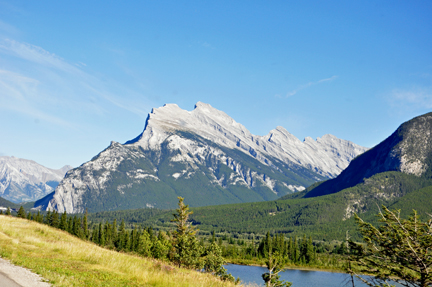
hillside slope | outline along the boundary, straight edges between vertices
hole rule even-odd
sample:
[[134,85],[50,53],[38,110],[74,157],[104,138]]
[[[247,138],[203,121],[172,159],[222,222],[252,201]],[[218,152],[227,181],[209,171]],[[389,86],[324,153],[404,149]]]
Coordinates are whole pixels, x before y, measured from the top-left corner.
[[[300,236],[304,234],[311,235],[315,239],[334,240],[332,239],[344,240],[347,229],[353,239],[360,239],[353,217],[354,213],[358,213],[362,218],[366,218],[368,222],[376,222],[376,216],[382,204],[390,208],[400,208],[404,216],[410,215],[413,208],[417,210],[422,219],[428,219],[428,214],[432,213],[431,201],[432,203],[432,180],[419,180],[416,176],[397,172],[386,172],[372,176],[366,182],[333,194],[310,198],[300,198],[260,202],[201,207],[192,208],[193,213],[190,217],[194,225],[204,231],[227,231],[237,233],[258,234],[264,234],[268,231]],[[172,211],[155,211],[150,216],[148,208],[139,210],[129,210],[114,212],[106,212],[99,214],[90,214],[89,218],[99,221],[105,219],[121,218],[132,224],[142,223],[147,226],[166,228],[171,226]]]
[[338,176],[300,194],[295,196],[308,197],[314,197],[334,193],[356,185],[362,182],[366,179],[376,174],[388,171],[398,171],[403,173],[415,175],[420,178],[431,178],[432,174],[432,113],[428,113],[417,117],[402,124],[395,132],[382,142],[376,146],[352,160],[348,167]]
[[203,274],[195,271],[167,266],[166,263],[104,249],[92,243],[83,241],[65,232],[31,221],[3,215],[0,221],[0,256],[9,260],[14,264],[28,268],[47,279],[55,286],[196,286],[234,286],[234,284],[222,282],[210,274]]

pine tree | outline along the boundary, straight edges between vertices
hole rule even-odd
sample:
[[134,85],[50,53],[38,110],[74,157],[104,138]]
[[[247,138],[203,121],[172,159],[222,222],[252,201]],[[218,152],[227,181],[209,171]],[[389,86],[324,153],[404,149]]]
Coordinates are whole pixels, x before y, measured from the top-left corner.
[[11,211],[9,207],[8,207],[6,211],[6,215],[10,215],[9,216],[11,215]]
[[78,218],[76,217],[78,216],[74,216],[73,221],[73,223],[72,234],[78,237],[79,237],[80,233],[80,223]]
[[27,218],[28,220],[32,220],[32,216],[31,212],[28,212]]
[[93,228],[91,238],[90,240],[96,244],[99,244],[99,234],[98,230],[99,232],[98,226],[93,226]]
[[215,232],[213,229],[212,234],[212,236],[210,242],[213,243],[216,241],[215,236]]
[[126,232],[125,223],[123,219],[122,220],[118,233],[118,238],[116,246],[117,250],[124,250],[126,242]]
[[26,219],[24,218],[26,218],[26,213],[23,207],[24,206],[20,206],[17,216],[17,217],[22,218]]
[[35,221],[39,222],[40,224],[42,222],[41,217],[40,211],[39,210],[36,216]]
[[112,227],[112,233],[111,231],[112,241],[113,245],[115,245],[117,241],[117,221],[118,220],[114,219]]
[[71,217],[68,218],[67,229],[68,233],[73,234],[73,218]]
[[62,230],[67,230],[67,215],[65,210],[60,219],[59,229],[60,228]]
[[285,263],[286,263],[286,259],[277,252],[272,252],[272,248],[273,247],[269,246],[269,251],[268,258],[266,261],[266,266],[268,270],[269,271],[261,275],[265,283],[266,287],[288,287],[292,285],[292,283],[290,282],[285,282],[283,279],[281,282],[279,272],[283,270],[282,269]]
[[88,228],[88,224],[87,215],[88,217],[87,207],[85,213],[83,220],[83,237],[86,239],[88,239],[89,235]]
[[298,262],[300,258],[300,253],[298,241],[296,236],[294,239],[293,250],[293,262]]
[[140,236],[138,246],[138,253],[142,255],[142,256],[149,257],[152,255],[151,248],[152,250],[153,243],[150,239],[150,236],[147,230],[145,228]]
[[44,224],[51,225],[51,211],[48,210],[45,216],[45,218],[43,222]]
[[179,206],[176,210],[177,212],[173,214],[174,218],[172,221],[175,222],[176,228],[173,234],[173,244],[174,250],[173,259],[179,266],[183,266],[191,268],[196,268],[201,269],[201,262],[200,258],[202,251],[201,246],[195,236],[196,230],[192,227],[188,221],[188,217],[193,213],[189,209],[188,205],[184,205],[184,198],[178,197],[179,201],[178,206]]
[[238,283],[240,279],[235,280],[235,279],[231,274],[227,273],[227,271],[223,266],[226,262],[222,255],[222,251],[219,245],[214,241],[205,249],[204,255],[204,259],[203,268],[205,272],[208,272],[220,277],[223,281],[230,281]]
[[314,248],[311,236],[310,235],[309,239],[306,244],[305,251],[305,260],[307,264],[314,262],[315,258],[314,254]]
[[105,246],[105,236],[103,227],[102,223],[99,223],[99,231],[98,233],[99,237],[98,241],[99,245],[104,246]]
[[400,218],[400,210],[391,211],[382,205],[383,210],[379,214],[381,225],[377,228],[365,222],[355,214],[355,218],[366,245],[358,244],[350,241],[351,260],[355,262],[358,272],[367,273],[373,275],[369,280],[358,276],[352,269],[348,267],[348,271],[363,281],[368,280],[367,284],[371,286],[388,286],[387,280],[391,279],[399,283],[404,286],[413,286],[424,287],[432,285],[432,253],[430,249],[432,245],[432,218],[427,222],[421,222],[416,211],[406,220]]
[[59,217],[57,211],[54,211],[51,216],[51,226],[57,228],[59,224]]
[[107,221],[103,229],[104,229],[105,239],[105,245],[110,247],[114,247],[112,236],[112,228],[111,224]]

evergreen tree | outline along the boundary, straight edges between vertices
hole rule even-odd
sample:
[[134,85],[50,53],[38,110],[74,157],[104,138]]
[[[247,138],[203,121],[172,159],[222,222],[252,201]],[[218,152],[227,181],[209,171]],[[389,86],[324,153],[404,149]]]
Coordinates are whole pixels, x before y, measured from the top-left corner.
[[300,253],[298,241],[296,236],[294,239],[293,246],[293,262],[298,262],[300,258]]
[[42,223],[42,216],[39,210],[36,216],[36,219],[35,220],[40,223]]
[[152,253],[151,251],[153,244],[154,243],[150,240],[150,236],[147,230],[144,229],[141,235],[140,235],[138,247],[138,253],[146,257],[151,257]]
[[118,231],[118,237],[116,245],[117,250],[124,250],[126,242],[126,232],[125,223],[123,219],[120,226],[120,227]]
[[350,242],[349,246],[352,252],[351,260],[355,261],[358,272],[370,274],[376,276],[366,280],[359,276],[348,266],[348,271],[363,281],[370,281],[366,283],[371,286],[388,286],[387,280],[393,280],[404,286],[413,286],[424,287],[432,285],[432,218],[427,222],[421,222],[416,211],[406,220],[400,218],[400,210],[391,211],[382,205],[383,210],[379,214],[381,225],[377,228],[365,222],[355,214],[355,218],[366,245]]
[[52,217],[51,211],[48,210],[45,216],[45,218],[43,222],[44,224],[51,225],[51,221]]
[[73,219],[74,218],[70,217],[68,219],[67,227],[67,231],[71,234],[73,234],[74,227],[72,226],[74,226],[73,223]]
[[218,240],[218,245],[221,247],[223,244],[222,237],[219,237]]
[[87,207],[85,213],[83,220],[83,237],[86,239],[88,239],[89,235],[88,228],[88,222],[87,215],[88,217]]
[[59,229],[60,228],[62,230],[67,230],[67,215],[65,210],[60,219]]
[[213,229],[212,234],[212,236],[210,242],[213,243],[216,241],[215,236],[215,232]]
[[130,235],[131,241],[131,245],[130,250],[134,252],[137,251],[138,236],[138,232],[136,224],[134,228],[131,232]]
[[304,255],[306,263],[311,263],[315,261],[315,255],[314,248],[311,236],[310,235],[309,239],[306,244],[305,251],[305,255]]
[[32,220],[32,216],[31,212],[28,212],[27,218],[28,220]]
[[105,240],[105,245],[110,247],[114,247],[114,245],[112,235],[112,228],[111,224],[107,221],[105,224],[104,228]]
[[3,211],[4,210],[0,209],[0,215],[3,215]]
[[290,282],[285,282],[283,279],[281,282],[279,272],[283,270],[282,269],[286,261],[278,252],[272,252],[272,250],[271,246],[270,246],[268,258],[266,261],[266,266],[268,270],[269,271],[261,275],[265,283],[266,287],[288,287],[292,285],[292,283]]
[[91,238],[91,241],[95,243],[95,244],[99,244],[99,230],[98,226],[93,226],[93,230]]
[[116,244],[117,240],[117,221],[118,220],[114,219],[112,227],[112,230],[111,235],[112,239],[111,239],[114,246]]
[[24,206],[20,206],[17,216],[17,217],[22,218],[26,219],[24,218],[26,218],[26,213],[23,207]]
[[99,245],[104,246],[105,246],[105,238],[104,229],[102,223],[99,223],[99,231],[98,233],[99,237],[98,241]]
[[153,242],[151,248],[151,253],[154,258],[161,259],[167,258],[168,253],[171,247],[171,245],[168,236],[162,231],[160,231],[157,238]]
[[56,210],[54,211],[53,212],[51,216],[51,226],[57,228],[58,228],[59,224],[59,217],[57,212]]
[[78,237],[79,237],[80,233],[80,223],[78,217],[75,215],[73,219],[73,221],[72,234]]
[[179,206],[176,210],[177,212],[173,214],[174,218],[172,221],[175,222],[176,228],[173,234],[173,249],[174,247],[173,261],[179,265],[185,267],[201,269],[202,265],[200,258],[202,251],[201,246],[195,236],[196,230],[192,227],[188,221],[188,216],[193,213],[189,209],[188,205],[183,204],[184,198],[178,197],[179,201],[178,206]]
[[226,262],[222,255],[222,251],[219,245],[214,241],[205,249],[204,256],[204,260],[203,267],[205,272],[208,272],[220,277],[223,281],[230,281],[238,283],[239,279],[235,280],[235,279],[231,274],[227,273],[227,271],[223,266]]
[[11,215],[11,211],[9,207],[8,207],[6,211],[6,215],[10,215],[9,216]]

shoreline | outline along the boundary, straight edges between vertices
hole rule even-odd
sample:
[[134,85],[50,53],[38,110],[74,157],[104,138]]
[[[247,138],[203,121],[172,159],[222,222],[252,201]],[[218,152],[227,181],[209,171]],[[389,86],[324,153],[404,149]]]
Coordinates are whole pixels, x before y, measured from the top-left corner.
[[[343,271],[344,270],[336,269],[322,268],[310,266],[295,266],[289,265],[282,268],[287,269],[293,270],[312,271],[317,271],[335,273],[337,273],[350,274]],[[232,264],[235,265],[252,266],[265,267],[267,266],[256,263],[250,264],[238,263],[240,262],[226,261],[228,262],[224,265]]]

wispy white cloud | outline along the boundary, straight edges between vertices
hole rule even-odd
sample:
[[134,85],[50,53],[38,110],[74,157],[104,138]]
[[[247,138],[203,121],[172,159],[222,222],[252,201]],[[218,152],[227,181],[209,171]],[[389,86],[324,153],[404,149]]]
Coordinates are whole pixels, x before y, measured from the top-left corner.
[[40,47],[26,43],[24,43],[9,39],[4,39],[0,44],[0,51],[25,60],[40,64],[47,67],[55,68],[62,71],[75,74],[82,74],[83,72],[75,66],[68,63],[63,59],[55,54],[47,51]]
[[[62,109],[68,113],[79,112],[84,112],[102,115],[107,113],[113,106],[126,110],[144,117],[145,110],[138,108],[141,106],[129,100],[127,101],[122,97],[126,94],[132,95],[137,93],[129,88],[117,84],[113,81],[104,81],[82,69],[87,65],[81,62],[75,63],[70,63],[57,55],[37,46],[8,39],[0,40],[0,54],[7,58],[12,59],[8,69],[0,65],[0,109],[6,109],[18,112],[59,125],[72,127],[76,124],[68,123],[66,115],[60,113]],[[15,65],[18,57],[20,65]]]
[[401,107],[415,109],[432,109],[432,87],[417,87],[410,90],[394,89],[391,93],[389,100],[390,104],[394,107]]
[[0,100],[1,108],[27,115],[36,119],[41,120],[64,127],[73,128],[74,125],[58,117],[49,114],[38,108],[34,101],[38,94],[38,89],[39,81],[7,70],[0,70]]
[[206,48],[215,49],[212,45],[207,42],[203,42],[202,45],[202,46]]
[[286,94],[286,97],[290,97],[295,95],[296,94],[300,91],[310,87],[316,85],[323,83],[332,81],[338,78],[339,77],[335,75],[331,77],[319,80],[314,82],[310,82],[306,84],[300,86],[296,89],[291,91]]
[[11,25],[0,20],[0,31],[10,34],[18,34],[19,32],[19,30],[15,27]]

